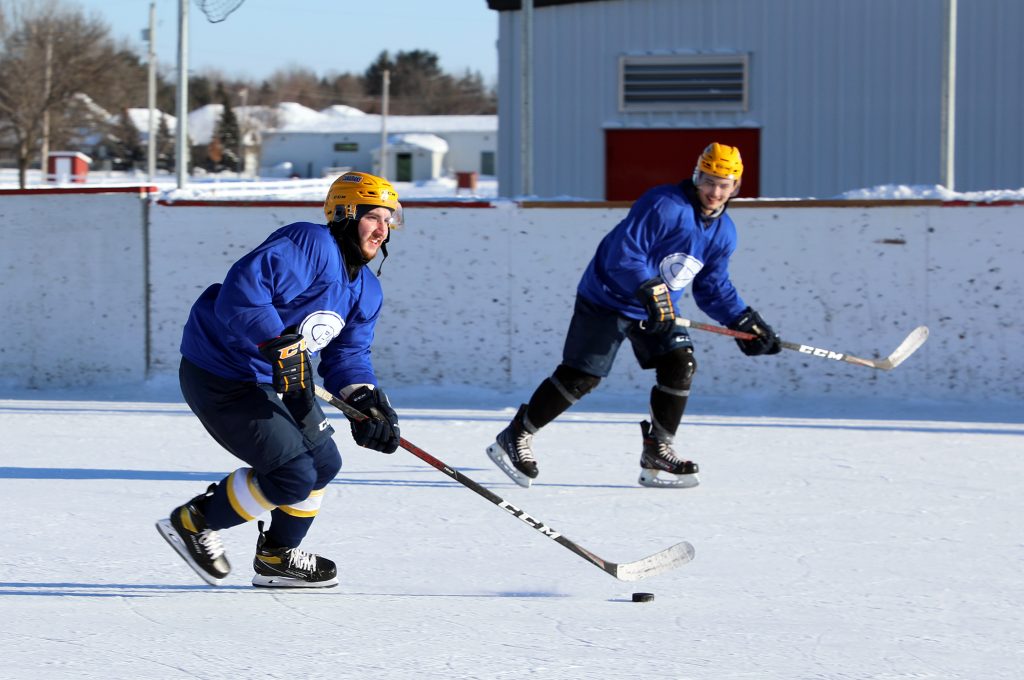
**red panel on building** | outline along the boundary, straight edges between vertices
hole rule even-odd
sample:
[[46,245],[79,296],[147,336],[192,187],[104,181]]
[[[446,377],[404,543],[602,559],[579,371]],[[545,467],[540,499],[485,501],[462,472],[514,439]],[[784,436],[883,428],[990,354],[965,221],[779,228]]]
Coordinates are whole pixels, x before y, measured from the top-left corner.
[[606,200],[613,201],[635,200],[647,189],[660,184],[675,183],[691,176],[693,168],[699,155],[708,144],[716,142],[738,147],[742,156],[744,167],[740,196],[752,198],[760,196],[759,179],[760,129],[742,128],[674,129],[610,129],[605,131],[606,163]]

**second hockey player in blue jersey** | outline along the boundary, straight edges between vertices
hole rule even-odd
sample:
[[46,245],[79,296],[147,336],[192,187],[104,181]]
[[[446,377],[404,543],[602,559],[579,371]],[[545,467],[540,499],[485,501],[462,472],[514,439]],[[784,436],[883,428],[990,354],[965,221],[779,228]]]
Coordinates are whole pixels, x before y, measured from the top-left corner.
[[597,386],[609,373],[620,345],[628,338],[641,368],[655,370],[656,382],[650,394],[650,420],[641,422],[642,444],[639,483],[646,486],[692,487],[698,484],[698,464],[679,457],[671,446],[684,411],[697,364],[687,330],[675,323],[679,303],[688,285],[698,306],[713,319],[733,329],[755,334],[756,339],[736,341],[747,355],[774,354],[781,350],[780,339],[762,317],[744,302],[729,279],[728,264],[737,244],[735,224],[725,211],[729,200],[738,192],[743,168],[738,148],[712,142],[699,157],[691,179],[650,189],[636,201],[625,218],[604,237],[581,279],[560,363],[488,448],[488,456],[517,483],[527,488],[539,473],[532,447],[532,436]]
[[397,450],[400,434],[397,415],[377,381],[370,358],[375,326],[383,303],[381,285],[367,265],[380,252],[386,259],[390,229],[402,221],[397,192],[384,178],[352,171],[339,177],[331,186],[324,207],[327,225],[301,222],[282,227],[231,266],[222,283],[210,285],[194,303],[182,337],[179,376],[183,397],[215,441],[246,464],[160,521],[157,529],[206,582],[217,585],[231,572],[217,531],[247,522],[269,511],[272,521],[265,532],[260,521],[252,584],[271,587],[328,587],[338,584],[335,562],[299,548],[321,506],[326,485],[338,474],[342,461],[330,425],[314,396],[311,357],[319,353],[319,370],[326,388],[369,416],[351,424],[353,439],[361,446],[388,453]]

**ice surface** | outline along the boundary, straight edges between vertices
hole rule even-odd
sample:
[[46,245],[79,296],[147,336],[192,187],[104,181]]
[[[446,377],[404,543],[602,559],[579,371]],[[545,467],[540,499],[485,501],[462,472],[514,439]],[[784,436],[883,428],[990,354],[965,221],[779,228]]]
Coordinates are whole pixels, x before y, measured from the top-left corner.
[[[1018,409],[981,405],[710,402],[696,398],[678,437],[680,451],[700,462],[702,485],[692,490],[647,489],[637,485],[643,395],[621,398],[596,392],[534,438],[541,473],[531,490],[518,488],[490,463],[483,450],[527,395],[397,392],[392,395],[406,438],[593,552],[612,561],[632,561],[685,539],[695,544],[696,559],[676,571],[636,583],[621,583],[404,451],[388,456],[353,446],[342,417],[332,414],[345,463],[304,546],[338,561],[341,586],[321,593],[268,591],[249,586],[256,523],[221,532],[235,571],[219,589],[205,586],[164,543],[152,523],[241,463],[218,448],[168,384],[131,389],[52,393],[0,391],[0,478],[3,576],[0,580],[0,678],[488,678],[867,679],[1018,680],[1024,676],[1024,540],[1020,525],[1024,510],[1024,425]],[[629,600],[635,590],[656,593],[655,601],[640,605]]]

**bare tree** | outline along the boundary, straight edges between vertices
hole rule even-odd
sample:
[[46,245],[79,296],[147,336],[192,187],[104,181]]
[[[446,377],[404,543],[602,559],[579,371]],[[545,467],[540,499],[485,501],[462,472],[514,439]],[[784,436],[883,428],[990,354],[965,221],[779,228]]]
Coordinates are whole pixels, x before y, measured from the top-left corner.
[[0,4],[0,137],[12,147],[19,171],[19,186],[25,187],[28,168],[48,133],[51,114],[61,111],[70,104],[76,93],[84,91],[94,84],[107,82],[117,71],[119,52],[110,37],[110,28],[101,20],[85,17],[77,7],[66,8],[57,0],[9,0]]
[[315,72],[305,67],[292,65],[283,69],[276,70],[268,80],[271,89],[276,92],[276,98],[278,102],[295,102],[315,108],[324,106],[320,93],[320,81]]
[[380,113],[382,80],[381,73],[385,68],[391,71],[390,93],[392,114],[494,114],[497,108],[495,92],[486,87],[480,74],[468,70],[462,75],[445,74],[440,68],[438,55],[425,50],[399,52],[393,57],[384,50],[363,74],[329,72],[321,77],[308,67],[297,65],[279,68],[267,79],[261,81],[229,80],[218,70],[208,69],[190,79],[190,100],[193,92],[197,93],[192,105],[216,101],[215,90],[220,84],[230,93],[246,89],[249,94],[248,105],[273,107],[282,102],[295,102],[319,110],[338,104],[348,105],[369,113]]

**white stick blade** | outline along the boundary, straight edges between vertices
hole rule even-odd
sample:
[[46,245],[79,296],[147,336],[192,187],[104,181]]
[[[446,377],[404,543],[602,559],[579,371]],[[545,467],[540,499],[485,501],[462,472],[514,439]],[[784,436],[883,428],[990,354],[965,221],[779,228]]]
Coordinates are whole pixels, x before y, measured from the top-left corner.
[[890,370],[898,366],[923,345],[927,339],[929,334],[929,330],[927,326],[919,326],[912,331],[907,337],[887,358],[884,362],[886,370]]
[[615,577],[624,581],[635,581],[657,575],[676,568],[689,562],[694,558],[695,550],[691,544],[685,541],[635,562],[617,565]]

